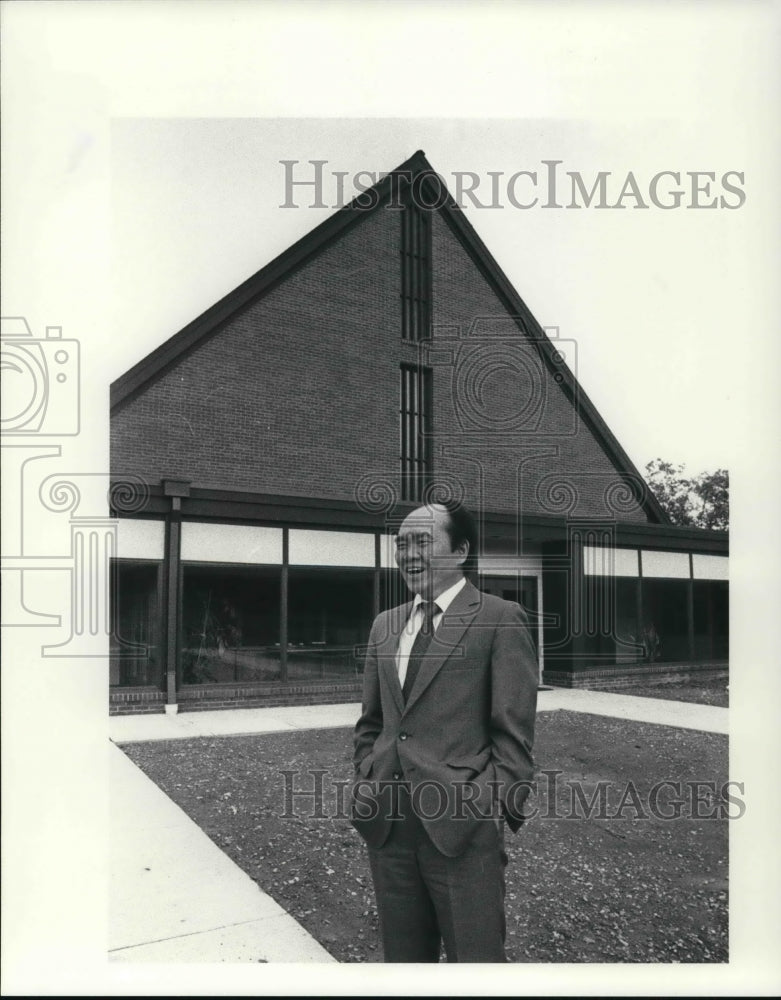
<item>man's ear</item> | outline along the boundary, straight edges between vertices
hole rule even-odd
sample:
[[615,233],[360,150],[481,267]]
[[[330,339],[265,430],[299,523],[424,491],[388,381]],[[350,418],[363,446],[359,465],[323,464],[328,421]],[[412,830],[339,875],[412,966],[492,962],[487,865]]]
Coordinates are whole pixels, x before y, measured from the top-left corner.
[[469,555],[469,542],[464,539],[454,551],[459,557],[459,565],[462,565],[467,559]]

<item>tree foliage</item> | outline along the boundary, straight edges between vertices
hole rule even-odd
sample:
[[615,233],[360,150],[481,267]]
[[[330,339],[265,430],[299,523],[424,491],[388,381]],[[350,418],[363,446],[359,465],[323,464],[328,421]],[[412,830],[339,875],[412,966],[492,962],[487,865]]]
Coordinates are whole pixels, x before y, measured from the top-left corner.
[[727,469],[718,469],[713,472],[703,472],[693,477],[686,476],[685,465],[674,465],[658,458],[646,464],[646,479],[655,496],[674,524],[692,526],[727,531],[729,524],[729,474]]

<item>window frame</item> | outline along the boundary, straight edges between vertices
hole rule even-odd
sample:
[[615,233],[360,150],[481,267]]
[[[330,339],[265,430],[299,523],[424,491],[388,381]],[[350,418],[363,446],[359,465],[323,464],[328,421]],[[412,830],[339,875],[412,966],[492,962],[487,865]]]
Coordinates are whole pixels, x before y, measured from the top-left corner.
[[431,480],[432,472],[432,425],[433,373],[431,368],[403,363],[400,369],[399,418],[399,443],[401,486],[401,497],[403,501],[420,501]]
[[415,343],[429,338],[430,334],[432,311],[432,270],[431,263],[432,231],[431,212],[418,206],[410,194],[401,213],[401,295],[402,317],[401,332],[402,340]]

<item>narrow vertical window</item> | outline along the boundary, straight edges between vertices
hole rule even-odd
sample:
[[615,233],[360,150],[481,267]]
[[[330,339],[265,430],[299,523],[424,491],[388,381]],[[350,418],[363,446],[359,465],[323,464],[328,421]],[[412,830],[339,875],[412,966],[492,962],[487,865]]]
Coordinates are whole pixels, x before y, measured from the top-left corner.
[[409,365],[401,365],[400,397],[400,448],[402,499],[408,501],[419,501],[431,477],[431,418],[432,374],[430,369]]
[[431,321],[431,222],[430,211],[418,207],[410,196],[401,216],[401,233],[402,237],[401,260],[402,338],[414,342],[428,338]]

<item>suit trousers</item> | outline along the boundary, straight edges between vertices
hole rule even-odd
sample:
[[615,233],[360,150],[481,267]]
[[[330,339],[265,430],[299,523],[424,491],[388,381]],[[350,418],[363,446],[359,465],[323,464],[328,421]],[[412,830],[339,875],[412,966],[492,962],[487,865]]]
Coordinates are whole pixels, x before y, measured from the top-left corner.
[[385,962],[431,963],[439,961],[442,942],[449,962],[505,962],[504,872],[507,863],[502,828],[493,820],[478,821],[474,837],[464,852],[456,857],[447,857],[436,849],[411,806],[408,784],[402,782],[399,787],[398,814],[388,839],[382,848],[369,848],[369,859],[374,883]]

